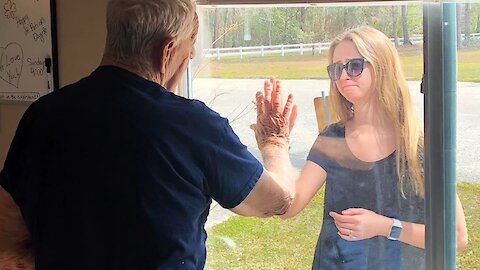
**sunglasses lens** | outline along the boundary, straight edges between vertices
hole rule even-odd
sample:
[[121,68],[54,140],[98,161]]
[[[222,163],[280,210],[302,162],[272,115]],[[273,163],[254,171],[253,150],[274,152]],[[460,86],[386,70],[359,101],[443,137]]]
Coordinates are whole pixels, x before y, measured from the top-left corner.
[[347,73],[350,77],[354,77],[358,76],[363,72],[364,64],[364,60],[362,59],[351,59],[346,65],[346,69]]
[[327,67],[328,74],[330,79],[334,81],[336,81],[340,79],[343,68],[345,67],[347,75],[350,77],[356,77],[362,74],[366,60],[362,59],[358,58],[360,59],[352,59],[345,64],[345,65],[338,63],[334,63],[328,66]]
[[327,67],[328,74],[330,79],[334,81],[339,80],[343,67],[344,66],[337,63],[334,63],[328,66]]

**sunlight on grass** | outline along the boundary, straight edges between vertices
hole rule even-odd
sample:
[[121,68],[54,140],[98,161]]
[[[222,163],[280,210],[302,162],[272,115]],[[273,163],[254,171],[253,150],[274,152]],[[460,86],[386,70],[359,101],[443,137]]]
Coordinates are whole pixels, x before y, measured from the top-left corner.
[[[204,59],[204,61],[194,72],[195,76],[200,77],[229,78],[265,78],[270,75],[274,75],[281,79],[327,79],[326,67],[327,63],[327,56],[325,51],[318,55],[307,54],[301,55],[271,56],[260,57],[262,56],[249,57],[242,59],[231,57],[219,60],[213,59]],[[464,49],[458,51],[458,81],[480,82],[480,49]],[[408,80],[421,80],[423,72],[423,56],[421,47],[400,47],[401,60],[406,76]]]
[[[311,268],[315,246],[320,231],[323,212],[323,204],[324,190],[322,189],[306,209],[296,217],[290,220],[283,221],[278,218],[265,219],[234,216],[227,221],[215,226],[208,231],[207,248],[207,260],[206,269],[214,270],[227,269],[290,269],[298,270]],[[465,210],[469,235],[469,243],[466,249],[457,255],[457,269],[480,269],[480,214],[480,184],[472,183],[458,183],[458,192]]]

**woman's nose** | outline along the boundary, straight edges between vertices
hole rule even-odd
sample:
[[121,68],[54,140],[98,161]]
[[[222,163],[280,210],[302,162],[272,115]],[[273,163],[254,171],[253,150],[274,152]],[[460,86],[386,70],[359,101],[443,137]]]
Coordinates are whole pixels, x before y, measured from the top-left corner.
[[339,80],[350,79],[351,79],[350,77],[347,73],[345,68],[343,68],[341,72],[341,74],[339,78]]

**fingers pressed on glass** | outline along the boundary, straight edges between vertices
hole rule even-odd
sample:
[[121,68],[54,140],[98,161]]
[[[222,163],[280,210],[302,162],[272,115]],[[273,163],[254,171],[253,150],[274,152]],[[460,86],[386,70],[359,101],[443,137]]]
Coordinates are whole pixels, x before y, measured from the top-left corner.
[[[278,80],[273,76],[272,75],[269,79],[270,82],[272,86],[272,91],[276,89]],[[272,96],[272,100],[273,100],[275,93],[276,92],[272,92],[271,94]]]
[[262,115],[265,111],[264,97],[262,93],[259,90],[256,94],[256,99],[257,115]]
[[282,101],[282,87],[280,81],[277,80],[275,86],[277,86],[273,88],[272,95],[272,109],[274,113],[278,113],[279,114],[281,113]]
[[283,113],[283,117],[288,118],[286,117],[291,117],[291,115],[293,104],[293,97],[290,93],[287,99]]
[[293,129],[297,116],[297,112],[298,106],[293,101],[293,96],[292,99],[292,103],[293,103],[290,116],[289,117],[289,130],[291,131]]
[[265,80],[264,85],[264,92],[265,108],[265,112],[270,112],[271,110],[271,101],[273,88],[273,84],[269,80]]

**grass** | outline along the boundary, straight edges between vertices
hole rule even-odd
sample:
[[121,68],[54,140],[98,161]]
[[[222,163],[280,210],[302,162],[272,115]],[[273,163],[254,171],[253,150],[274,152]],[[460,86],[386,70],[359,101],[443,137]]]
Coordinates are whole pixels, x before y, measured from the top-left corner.
[[[230,78],[265,78],[270,75],[274,75],[281,79],[327,78],[326,69],[327,62],[326,55],[326,51],[321,54],[314,55],[308,54],[300,55],[270,56],[261,57],[259,56],[250,56],[243,59],[229,57],[218,60],[214,59],[206,59],[195,72],[196,76],[201,77]],[[458,51],[458,81],[480,82],[480,49],[463,49]],[[415,46],[406,46],[399,48],[402,63],[407,79],[412,80],[420,80],[423,72],[423,53],[421,47]]]
[[465,212],[469,239],[469,243],[464,251],[463,251],[457,255],[457,269],[466,269],[471,270],[476,269],[480,269],[480,184],[472,183],[458,183],[458,192]]
[[[323,188],[306,209],[295,218],[284,222],[278,218],[264,219],[235,216],[224,222],[209,229],[207,243],[207,263],[205,269],[246,269],[293,269],[297,270],[310,269],[313,258],[313,254],[320,229],[323,212]],[[458,183],[458,192],[465,210],[469,236],[469,244],[465,250],[457,254],[457,269],[480,269],[480,184],[470,183]]]

